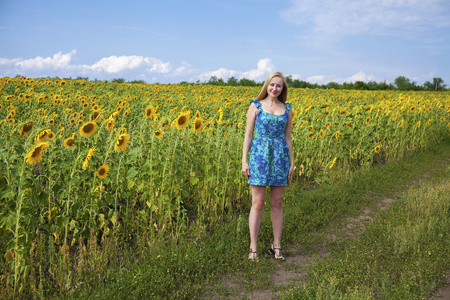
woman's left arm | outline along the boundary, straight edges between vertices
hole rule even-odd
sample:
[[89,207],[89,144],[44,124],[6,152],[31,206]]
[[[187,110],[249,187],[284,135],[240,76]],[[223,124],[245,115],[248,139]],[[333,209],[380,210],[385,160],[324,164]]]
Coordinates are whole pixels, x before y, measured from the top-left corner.
[[291,179],[293,174],[294,168],[294,162],[292,144],[291,133],[292,113],[292,109],[290,109],[289,112],[289,116],[285,131],[285,137],[286,141],[289,151],[290,166],[289,171],[288,177],[288,181],[289,183]]

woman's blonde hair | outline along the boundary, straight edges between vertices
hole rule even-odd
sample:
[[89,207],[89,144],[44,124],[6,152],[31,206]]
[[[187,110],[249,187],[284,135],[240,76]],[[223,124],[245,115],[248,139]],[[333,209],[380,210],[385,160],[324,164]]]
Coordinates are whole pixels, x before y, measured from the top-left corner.
[[280,77],[283,81],[283,88],[281,93],[278,97],[278,100],[282,102],[282,103],[286,103],[288,94],[288,87],[285,79],[283,74],[280,72],[274,72],[270,74],[269,74],[265,81],[263,86],[259,94],[256,98],[258,100],[262,100],[266,98],[268,94],[267,89],[269,85],[271,80],[275,77]]

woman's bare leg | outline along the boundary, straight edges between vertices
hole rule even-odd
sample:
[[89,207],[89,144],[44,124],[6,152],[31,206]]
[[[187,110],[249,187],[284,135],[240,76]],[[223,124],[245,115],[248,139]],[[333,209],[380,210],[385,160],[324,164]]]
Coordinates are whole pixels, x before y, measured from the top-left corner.
[[261,217],[265,202],[265,198],[266,188],[265,186],[256,186],[252,185],[252,205],[251,210],[249,216],[249,225],[251,242],[250,245],[251,251],[257,251],[257,240],[259,232],[261,221]]
[[273,241],[274,248],[281,248],[282,223],[283,225],[283,214],[282,203],[285,186],[272,186],[270,189],[270,196],[271,214],[271,218],[273,229],[274,243]]

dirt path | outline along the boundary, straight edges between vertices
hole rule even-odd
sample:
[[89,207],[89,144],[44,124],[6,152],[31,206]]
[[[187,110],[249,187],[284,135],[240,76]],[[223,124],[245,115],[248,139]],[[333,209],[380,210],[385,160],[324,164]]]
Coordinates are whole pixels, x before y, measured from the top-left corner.
[[[358,217],[348,217],[343,227],[339,228],[331,229],[325,240],[325,244],[316,246],[315,255],[311,255],[297,254],[299,249],[291,249],[288,253],[292,253],[286,257],[286,261],[290,267],[286,268],[284,263],[280,263],[280,265],[274,269],[270,279],[273,284],[272,288],[249,291],[246,290],[239,285],[239,279],[228,277],[224,278],[221,284],[222,291],[227,291],[228,296],[219,295],[215,292],[215,287],[212,288],[213,292],[204,298],[237,299],[278,299],[280,290],[292,283],[297,284],[301,283],[303,277],[306,273],[306,267],[311,264],[315,263],[314,259],[321,259],[329,254],[327,244],[331,243],[337,240],[354,239],[358,239],[361,234],[365,229],[368,222],[372,222],[377,216],[379,212],[386,210],[396,200],[388,198],[383,198],[378,201],[374,207],[374,209],[370,208],[365,208]],[[438,293],[429,297],[428,299],[441,299],[450,300],[450,271],[446,274],[447,282],[447,287],[440,289]],[[426,179],[426,175],[414,183],[415,185]]]

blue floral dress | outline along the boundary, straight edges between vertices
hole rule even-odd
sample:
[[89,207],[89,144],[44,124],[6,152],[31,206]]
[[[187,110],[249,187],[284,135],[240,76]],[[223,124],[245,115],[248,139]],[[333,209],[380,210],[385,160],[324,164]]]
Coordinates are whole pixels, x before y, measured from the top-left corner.
[[250,151],[249,160],[250,176],[247,184],[261,186],[285,186],[288,182],[288,174],[290,166],[290,160],[289,151],[285,137],[285,131],[289,116],[289,111],[291,108],[291,104],[285,102],[285,113],[282,115],[275,115],[265,112],[262,108],[259,100],[251,100],[250,104],[254,102],[258,110],[256,116],[254,128],[255,132]]

